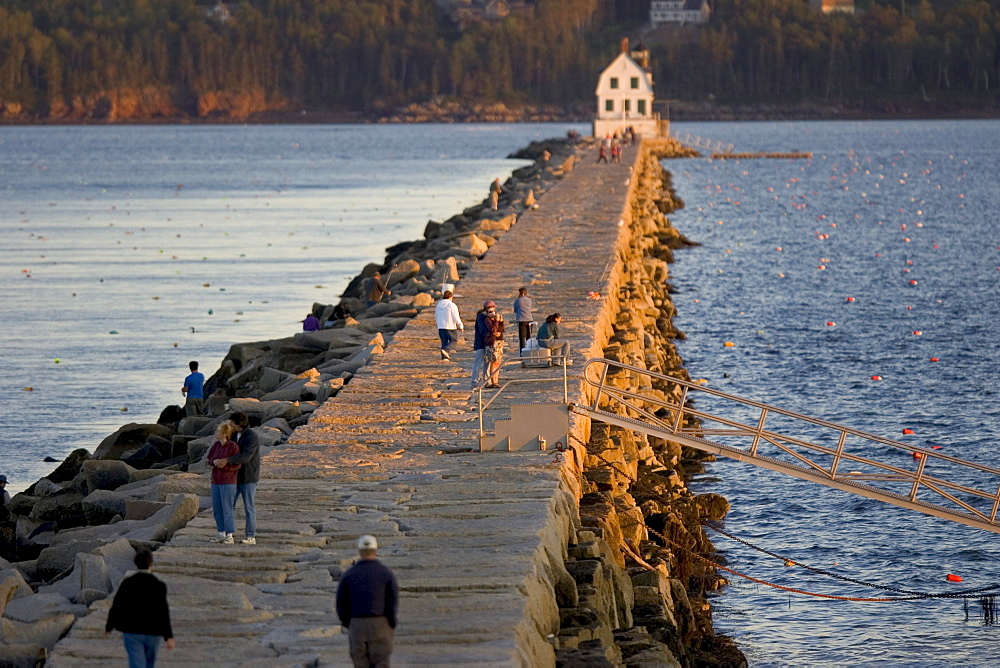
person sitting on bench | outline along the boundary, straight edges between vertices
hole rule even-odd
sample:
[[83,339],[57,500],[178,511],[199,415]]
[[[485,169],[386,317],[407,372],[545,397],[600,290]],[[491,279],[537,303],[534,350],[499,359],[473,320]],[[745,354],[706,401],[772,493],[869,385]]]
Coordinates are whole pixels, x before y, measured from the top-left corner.
[[536,337],[539,345],[542,348],[548,349],[552,355],[557,358],[552,362],[557,366],[561,366],[565,360],[568,364],[568,359],[570,352],[570,345],[568,341],[560,338],[559,325],[561,321],[561,315],[557,312],[546,317],[545,322],[540,326]]

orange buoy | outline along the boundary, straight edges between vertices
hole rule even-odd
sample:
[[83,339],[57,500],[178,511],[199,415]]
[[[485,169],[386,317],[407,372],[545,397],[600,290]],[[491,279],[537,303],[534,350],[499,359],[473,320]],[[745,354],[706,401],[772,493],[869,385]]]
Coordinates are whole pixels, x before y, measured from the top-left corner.
[[846,300],[848,302],[854,302],[857,300],[853,297],[847,297]]
[[952,574],[947,574],[946,579],[951,582],[962,582],[963,578],[960,576]]
[[914,279],[911,279],[909,282],[910,285],[917,285],[918,283],[918,281]]
[[930,360],[931,362],[935,362],[939,361],[939,358],[935,357],[931,357]]
[[724,344],[725,347],[734,347],[735,345],[735,343],[730,341],[726,341]]
[[831,327],[836,325],[836,323],[832,321],[827,321],[826,324],[827,326],[831,326]]
[[882,377],[878,375],[874,375],[869,377],[871,378],[869,379],[878,381],[882,380]]
[[914,332],[913,330],[913,335],[917,336],[921,336],[923,332],[919,330],[915,330]]
[[903,434],[915,434],[914,430],[913,430],[909,428],[904,428],[902,431]]
[[922,458],[924,454],[917,452],[912,452],[911,454],[914,460],[918,460]]
[[934,449],[942,449],[942,446],[936,445],[932,445],[931,448]]

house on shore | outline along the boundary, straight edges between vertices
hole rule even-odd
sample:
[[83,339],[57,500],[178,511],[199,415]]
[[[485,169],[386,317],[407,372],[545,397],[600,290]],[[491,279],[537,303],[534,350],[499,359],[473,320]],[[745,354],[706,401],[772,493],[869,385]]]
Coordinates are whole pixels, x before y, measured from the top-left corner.
[[639,135],[649,137],[667,136],[669,129],[669,121],[661,120],[660,115],[653,110],[654,95],[652,74],[648,67],[648,51],[639,47],[630,56],[627,38],[622,43],[621,52],[601,74],[596,88],[597,110],[593,123],[593,135],[599,137],[623,133],[625,129],[630,127]]
[[708,23],[711,15],[711,9],[707,0],[651,0],[650,7],[650,22],[654,30],[664,25],[687,25]]

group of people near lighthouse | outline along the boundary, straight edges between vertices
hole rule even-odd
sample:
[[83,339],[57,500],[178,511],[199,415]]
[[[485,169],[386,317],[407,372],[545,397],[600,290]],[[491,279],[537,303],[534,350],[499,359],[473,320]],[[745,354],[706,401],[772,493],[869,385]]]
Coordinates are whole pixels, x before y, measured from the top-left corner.
[[[487,300],[476,314],[474,328],[473,345],[474,357],[471,378],[471,388],[499,388],[499,373],[504,356],[505,337],[507,322],[493,300]],[[440,351],[441,359],[450,360],[452,351],[465,329],[452,290],[445,290],[434,311],[441,344]],[[538,347],[549,350],[554,365],[559,366],[569,361],[570,343],[561,336],[560,325],[562,318],[560,313],[554,313],[547,316],[538,329],[534,339]],[[514,319],[517,324],[519,355],[523,355],[532,342],[533,314],[533,304],[526,288],[521,287],[513,304]]]

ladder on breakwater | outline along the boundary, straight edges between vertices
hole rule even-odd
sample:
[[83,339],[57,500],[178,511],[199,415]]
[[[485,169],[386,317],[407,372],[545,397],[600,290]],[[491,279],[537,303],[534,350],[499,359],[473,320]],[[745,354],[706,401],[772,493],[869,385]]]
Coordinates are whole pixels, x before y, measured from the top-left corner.
[[[704,385],[606,359],[590,359],[583,368],[585,381],[596,390],[591,406],[570,405],[570,410],[592,419],[734,459],[841,490],[1000,534],[997,515],[1000,504],[1000,470],[947,455],[933,449],[921,448],[712,389]],[[654,382],[670,390],[662,393],[667,399],[621,388],[627,385],[635,388],[637,379],[640,387]]]

